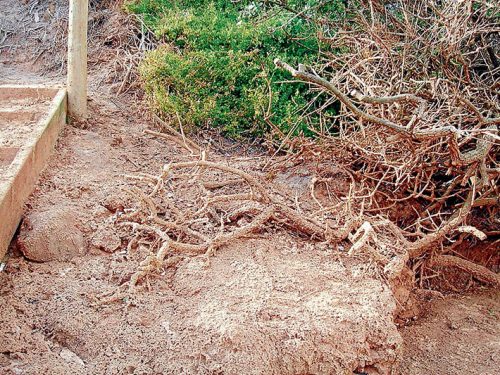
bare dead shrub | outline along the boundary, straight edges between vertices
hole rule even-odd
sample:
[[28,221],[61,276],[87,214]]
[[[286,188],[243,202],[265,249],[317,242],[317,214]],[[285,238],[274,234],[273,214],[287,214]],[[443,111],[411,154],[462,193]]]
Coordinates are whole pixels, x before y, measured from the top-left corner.
[[[315,20],[325,25],[322,40],[342,52],[328,55],[320,66],[295,68],[277,59],[276,65],[290,72],[298,81],[310,83],[313,90],[325,91],[341,103],[341,111],[334,126],[320,135],[334,158],[341,157],[357,179],[357,190],[352,197],[372,212],[384,212],[393,218],[405,238],[409,260],[425,257],[430,253],[447,253],[458,235],[484,237],[484,233],[498,227],[498,145],[499,103],[498,96],[500,69],[498,62],[498,7],[487,1],[465,1],[461,2],[407,1],[392,2],[374,0],[362,1],[359,7],[351,9],[352,18],[342,24]],[[403,203],[414,207],[414,212],[405,217],[396,213]],[[463,223],[477,223],[482,227],[464,233],[460,229]]]

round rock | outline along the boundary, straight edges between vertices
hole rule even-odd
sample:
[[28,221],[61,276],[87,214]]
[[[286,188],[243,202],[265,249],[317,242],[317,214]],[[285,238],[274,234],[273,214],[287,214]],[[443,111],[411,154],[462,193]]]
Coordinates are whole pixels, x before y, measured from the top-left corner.
[[83,233],[79,228],[78,218],[73,208],[69,207],[54,207],[45,211],[31,213],[22,226],[18,240],[19,246],[25,257],[31,260],[39,262],[60,261],[67,261],[75,257],[84,255],[86,251],[85,239]]

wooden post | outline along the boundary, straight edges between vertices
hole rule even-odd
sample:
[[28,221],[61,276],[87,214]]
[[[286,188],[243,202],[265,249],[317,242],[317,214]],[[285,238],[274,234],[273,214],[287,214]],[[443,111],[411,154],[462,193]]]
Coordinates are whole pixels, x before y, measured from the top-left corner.
[[68,111],[71,117],[84,121],[87,117],[87,39],[88,5],[88,0],[70,0],[69,13],[68,57],[68,69],[67,81],[68,99]]

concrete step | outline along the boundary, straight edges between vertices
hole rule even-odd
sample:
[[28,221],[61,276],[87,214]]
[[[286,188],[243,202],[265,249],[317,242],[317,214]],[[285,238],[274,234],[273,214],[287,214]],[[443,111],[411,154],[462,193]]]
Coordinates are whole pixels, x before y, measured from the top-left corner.
[[23,212],[23,205],[33,190],[40,174],[44,167],[53,149],[59,133],[66,121],[67,102],[65,89],[40,86],[0,86],[0,260],[2,259],[21,219]]

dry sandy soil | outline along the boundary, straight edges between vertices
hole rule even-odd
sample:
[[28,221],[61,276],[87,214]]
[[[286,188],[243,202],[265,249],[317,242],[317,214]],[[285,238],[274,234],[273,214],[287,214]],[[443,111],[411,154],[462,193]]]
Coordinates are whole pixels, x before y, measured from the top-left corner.
[[421,374],[477,374],[488,375],[498,373],[500,350],[499,320],[500,302],[500,293],[491,290],[478,293],[452,296],[434,301],[428,306],[424,316],[401,330],[402,335],[405,343],[400,370],[402,374],[414,375]]
[[[93,1],[92,20],[101,20],[91,33],[90,118],[86,124],[73,123],[65,128],[49,164],[26,208],[26,215],[0,277],[0,374],[9,374],[313,374],[392,373],[411,374],[494,374],[500,366],[500,307],[498,291],[476,291],[472,294],[437,297],[422,305],[423,316],[398,321],[394,315],[401,307],[383,278],[366,259],[350,259],[321,244],[273,226],[222,247],[208,263],[204,257],[183,257],[151,276],[131,293],[119,293],[148,253],[146,244],[128,249],[131,234],[115,226],[116,215],[122,214],[130,199],[123,191],[135,184],[124,175],[155,173],[166,163],[194,159],[178,144],[145,135],[143,130],[155,127],[136,94],[115,95],[117,88],[122,87],[115,70],[116,45],[103,33],[125,19],[116,6]],[[52,48],[52,41],[64,41],[65,2],[1,0],[0,28],[10,31],[0,48],[0,83],[39,83],[62,84],[64,80],[64,54]],[[210,159],[260,175],[269,157],[247,147],[227,146],[227,141],[206,136],[198,141],[213,144]],[[312,176],[295,169],[276,176],[274,183],[281,189],[295,192],[307,186]],[[178,193],[189,199],[191,191],[188,185]]]

